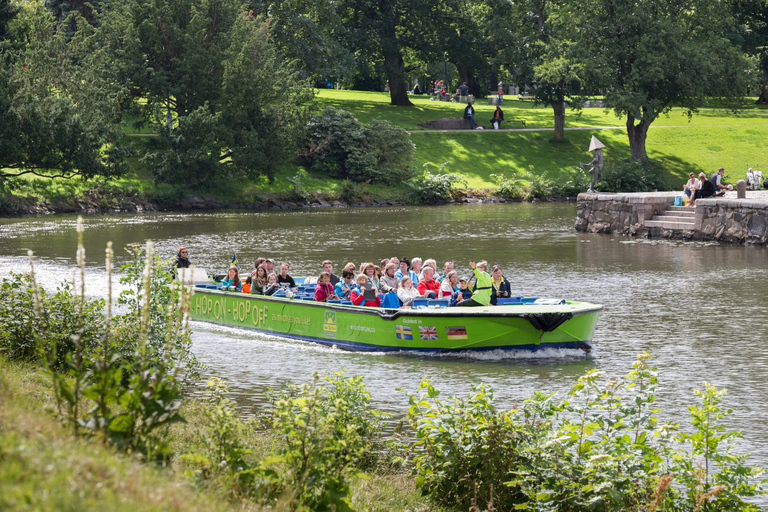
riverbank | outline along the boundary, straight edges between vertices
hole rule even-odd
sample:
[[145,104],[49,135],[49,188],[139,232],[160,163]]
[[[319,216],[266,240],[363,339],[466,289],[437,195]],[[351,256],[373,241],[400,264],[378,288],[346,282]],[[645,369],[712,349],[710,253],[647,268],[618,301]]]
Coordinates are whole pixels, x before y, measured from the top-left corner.
[[[292,210],[319,208],[379,207],[413,205],[413,201],[389,199],[367,195],[362,195],[351,201],[340,200],[337,194],[316,193],[300,199],[285,199],[277,195],[265,195],[253,197],[253,202],[227,202],[210,195],[189,194],[174,200],[160,202],[155,197],[136,195],[124,197],[115,193],[102,193],[97,190],[92,190],[82,196],[53,201],[21,200],[0,202],[0,216],[8,217],[34,215],[69,214],[138,213],[171,211],[182,212],[198,212],[232,210],[247,211]],[[492,204],[514,202],[486,191],[459,191],[452,197],[447,197],[441,204]],[[550,197],[546,201],[555,202],[568,202],[575,201],[576,197]]]
[[[446,132],[424,129],[424,125],[442,118],[458,118],[463,105],[431,101],[426,97],[412,97],[415,106],[408,108],[390,106],[388,94],[374,92],[318,90],[315,99],[315,111],[331,106],[348,110],[364,124],[382,118],[408,131],[416,147],[414,174],[419,176],[424,170],[455,174],[459,179],[454,188],[459,197],[500,197],[501,183],[510,182],[522,193],[516,199],[573,196],[584,188],[587,177],[577,166],[591,157],[586,150],[593,134],[609,147],[605,151],[607,167],[628,158],[629,152],[625,129],[619,126],[622,120],[600,108],[588,108],[566,114],[566,141],[552,141],[553,118],[551,108],[523,101],[507,100],[503,106],[509,128],[525,121],[527,129],[458,131]],[[193,190],[182,184],[157,184],[143,162],[133,158],[129,175],[113,180],[98,178],[87,181],[28,177],[0,180],[0,215],[165,211],[240,209],[256,210],[296,208],[300,206],[410,204],[420,204],[409,185],[404,183],[392,185],[357,184],[306,173],[295,163],[285,162],[277,164],[275,180],[263,178],[217,183],[204,190]],[[657,165],[658,181],[671,191],[686,181],[689,171],[705,171],[708,175],[721,166],[726,167],[726,181],[733,182],[743,177],[746,167],[760,162],[768,117],[768,109],[745,105],[744,111],[734,114],[723,110],[703,109],[689,121],[679,109],[655,121],[648,136],[648,156]],[[133,128],[126,126],[126,136],[137,149],[153,134],[133,132]],[[490,119],[494,106],[477,104],[478,122]],[[712,144],[719,140],[728,140],[727,144]]]
[[768,245],[768,190],[747,191],[744,199],[738,199],[736,191],[729,191],[722,197],[696,200],[696,207],[674,206],[674,201],[679,192],[638,193],[633,194],[583,193],[578,195],[576,231],[613,234],[644,238],[661,238],[700,241],[712,241],[753,245]]

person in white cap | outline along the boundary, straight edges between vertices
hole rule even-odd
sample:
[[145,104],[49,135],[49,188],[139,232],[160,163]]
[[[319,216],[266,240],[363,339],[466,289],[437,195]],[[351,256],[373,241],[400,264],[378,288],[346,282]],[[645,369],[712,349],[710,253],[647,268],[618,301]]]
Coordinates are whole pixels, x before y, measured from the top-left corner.
[[592,175],[592,181],[588,192],[593,193],[595,192],[595,186],[598,180],[600,179],[603,166],[603,161],[602,148],[606,147],[594,136],[592,136],[590,145],[588,151],[593,152],[594,150],[594,157],[592,161],[587,164],[580,164],[581,168],[585,169],[587,165],[592,165],[588,172],[588,173]]

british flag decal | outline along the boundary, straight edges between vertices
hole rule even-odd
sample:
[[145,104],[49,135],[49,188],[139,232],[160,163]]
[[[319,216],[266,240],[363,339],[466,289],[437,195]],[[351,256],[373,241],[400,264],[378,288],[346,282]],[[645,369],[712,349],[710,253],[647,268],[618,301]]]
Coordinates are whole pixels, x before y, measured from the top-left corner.
[[419,335],[421,340],[426,341],[438,341],[438,336],[436,327],[428,326],[424,327],[420,326],[419,329]]

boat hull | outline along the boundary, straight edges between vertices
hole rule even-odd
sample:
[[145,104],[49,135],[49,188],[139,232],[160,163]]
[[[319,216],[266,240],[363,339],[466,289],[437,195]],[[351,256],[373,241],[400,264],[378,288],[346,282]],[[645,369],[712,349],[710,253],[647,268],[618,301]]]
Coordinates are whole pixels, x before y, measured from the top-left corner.
[[455,351],[511,349],[537,350],[545,348],[576,348],[589,349],[601,306],[582,302],[569,302],[557,305],[517,305],[464,308],[460,307],[433,309],[403,309],[395,310],[339,305],[218,291],[205,289],[196,291],[192,298],[191,319],[253,330],[290,338],[312,341],[345,349],[363,351]]

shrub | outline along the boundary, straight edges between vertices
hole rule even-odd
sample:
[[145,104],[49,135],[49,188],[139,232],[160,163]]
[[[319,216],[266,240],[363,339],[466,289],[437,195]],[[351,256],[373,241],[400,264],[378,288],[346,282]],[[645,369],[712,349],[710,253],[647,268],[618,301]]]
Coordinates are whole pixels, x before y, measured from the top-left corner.
[[291,493],[297,503],[309,510],[351,510],[349,484],[351,477],[360,474],[359,469],[373,466],[378,458],[377,447],[383,446],[381,439],[382,421],[386,416],[369,408],[370,395],[362,383],[362,377],[345,378],[340,372],[324,377],[326,385],[320,385],[317,374],[311,384],[300,386],[290,386],[286,391],[269,394],[274,406],[272,413],[272,425],[284,443],[277,453],[262,461],[260,467],[260,494],[271,501],[286,492]]
[[663,172],[662,167],[658,164],[649,162],[643,163],[637,163],[631,161],[622,161],[615,164],[606,166],[603,171],[601,178],[596,187],[601,191],[620,192],[650,192],[664,189],[665,185],[661,178]]
[[[162,268],[153,252],[151,242],[147,242],[146,259],[142,265],[134,262],[126,266],[128,275],[123,282],[137,284],[137,289],[125,292],[123,304],[129,311],[124,315],[112,319],[112,256],[111,242],[107,248],[107,303],[99,302],[98,314],[88,310],[90,302],[85,299],[85,257],[82,219],[78,218],[78,259],[80,271],[80,293],[76,296],[66,289],[66,316],[78,327],[68,341],[59,338],[67,332],[66,326],[57,332],[57,309],[50,307],[51,302],[45,300],[45,293],[37,286],[31,252],[31,293],[31,305],[28,300],[23,305],[35,313],[32,322],[33,337],[41,348],[42,362],[50,378],[59,414],[71,427],[75,436],[85,432],[99,433],[114,446],[129,451],[136,451],[148,459],[167,459],[170,450],[166,441],[167,426],[183,419],[179,415],[185,380],[199,369],[189,350],[188,311],[190,292],[178,282],[172,282],[167,271]],[[96,314],[91,331],[86,330],[85,321]],[[100,317],[105,308],[106,318]]]
[[458,175],[447,173],[443,173],[448,163],[443,163],[440,167],[438,174],[433,174],[426,170],[428,164],[424,164],[424,171],[421,177],[409,182],[415,201],[421,204],[436,204],[448,202],[453,199],[452,194],[456,185],[461,184],[466,188],[467,182]]
[[387,121],[376,120],[364,128],[367,148],[376,160],[376,163],[371,180],[387,184],[395,184],[405,182],[411,179],[415,173],[413,165],[413,160],[416,149],[407,131]]
[[[79,338],[84,345],[84,350],[90,353],[98,346],[100,334],[104,327],[104,301],[87,299],[81,302],[75,293],[73,285],[65,282],[60,284],[54,295],[50,296],[42,289],[40,293],[42,322],[35,319],[33,282],[30,275],[11,273],[9,278],[4,278],[0,287],[3,299],[0,303],[0,325],[4,326],[0,332],[0,352],[11,359],[29,361],[39,361],[40,349],[50,350],[55,346],[55,351],[51,354],[53,368],[61,369],[66,359],[75,349],[75,339]],[[38,339],[44,342],[42,346],[38,346]]]
[[648,354],[641,354],[625,379],[604,381],[599,371],[591,371],[578,380],[566,400],[558,401],[539,392],[514,411],[496,411],[491,392],[480,386],[466,399],[439,400],[439,392],[425,381],[419,389],[419,394],[410,398],[409,418],[416,433],[414,464],[417,486],[435,502],[451,508],[479,510],[604,510],[608,511],[643,510],[757,510],[743,499],[763,493],[762,470],[746,465],[746,456],[732,454],[733,442],[739,438],[738,433],[729,432],[719,422],[730,413],[719,406],[723,393],[706,384],[704,390],[696,393],[702,405],[690,407],[693,432],[676,434],[676,427],[658,424],[655,405],[656,371],[648,366]]
[[365,128],[350,112],[328,106],[322,113],[311,118],[307,126],[305,141],[300,155],[306,165],[313,171],[325,174],[334,178],[351,180],[360,183],[365,182],[396,183],[410,178],[413,172],[411,162],[416,149],[406,131],[385,121],[375,121]]

